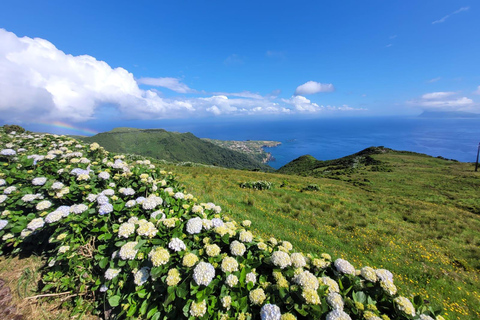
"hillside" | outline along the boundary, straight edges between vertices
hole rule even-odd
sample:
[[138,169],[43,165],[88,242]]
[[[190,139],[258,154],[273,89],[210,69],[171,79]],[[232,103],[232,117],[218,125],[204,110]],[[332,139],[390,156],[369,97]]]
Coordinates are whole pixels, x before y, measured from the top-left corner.
[[[421,294],[428,300],[432,308],[443,307],[450,319],[480,319],[480,200],[477,193],[480,188],[480,173],[476,173],[472,164],[447,160],[410,152],[402,152],[383,148],[375,150],[369,149],[362,154],[371,158],[367,163],[376,163],[371,165],[360,165],[354,170],[347,169],[358,154],[328,162],[331,168],[338,166],[337,175],[322,177],[321,173],[328,168],[311,156],[302,157],[288,166],[297,170],[309,168],[303,172],[304,176],[200,168],[172,167],[188,189],[207,201],[213,201],[231,209],[226,213],[236,220],[249,219],[257,232],[265,238],[272,236],[286,239],[302,250],[320,253],[327,250],[337,257],[349,258],[357,268],[367,265],[395,270],[395,281],[401,284],[403,294],[409,297]],[[273,184],[272,189],[260,191],[240,188],[239,184],[246,181],[266,181]],[[306,191],[309,186],[317,186],[318,191]],[[389,170],[372,170],[376,165]]]
[[91,137],[83,137],[80,139],[88,143],[96,142],[110,152],[136,154],[150,157],[156,159],[161,159],[174,162],[192,162],[231,168],[252,170],[273,171],[273,169],[267,165],[263,164],[246,154],[223,148],[214,144],[196,137],[190,133],[184,133],[170,132],[160,129],[115,128],[112,131],[101,133]]

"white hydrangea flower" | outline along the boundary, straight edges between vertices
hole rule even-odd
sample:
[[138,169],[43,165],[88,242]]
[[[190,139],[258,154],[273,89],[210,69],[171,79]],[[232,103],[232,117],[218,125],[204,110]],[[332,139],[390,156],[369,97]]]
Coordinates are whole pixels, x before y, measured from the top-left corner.
[[282,269],[283,269],[291,265],[291,260],[289,254],[285,252],[281,251],[276,251],[272,254],[271,259],[274,265],[279,267]]
[[207,219],[202,219],[203,228],[206,230],[210,230],[212,228],[213,224],[211,220]]
[[63,217],[63,212],[61,211],[56,210],[48,214],[45,218],[45,222],[50,224],[58,221]]
[[244,244],[236,240],[234,240],[230,245],[230,250],[232,255],[237,256],[243,256],[246,250],[246,248]]
[[302,268],[306,266],[306,260],[302,253],[292,253],[291,256],[292,263],[295,268]]
[[1,231],[4,227],[5,228],[8,223],[8,221],[6,220],[0,220],[0,229]]
[[135,259],[135,257],[138,251],[138,249],[135,249],[135,246],[139,243],[137,242],[128,242],[122,246],[119,252],[119,255],[122,260],[131,260]]
[[233,272],[238,271],[238,263],[235,258],[226,256],[228,257],[223,258],[222,261],[221,268],[223,272]]
[[389,270],[383,269],[376,269],[375,272],[377,276],[380,280],[385,281],[389,280],[389,281],[393,282],[393,275]]
[[158,231],[158,230],[152,222],[148,222],[140,224],[139,223],[139,227],[137,229],[137,234],[150,238],[154,237]]
[[329,287],[328,292],[336,292],[338,293],[340,291],[338,283],[333,279],[329,277],[322,277],[320,279],[324,285],[326,285]]
[[3,203],[7,198],[7,196],[5,195],[0,195],[0,203]]
[[344,302],[342,297],[339,293],[333,292],[329,292],[327,296],[327,303],[334,309],[343,310],[344,306]]
[[[158,210],[156,211],[155,211],[150,214],[150,218],[153,219],[161,220],[165,219],[166,216],[165,215],[163,211],[162,210]],[[160,218],[157,217],[160,216]]]
[[4,194],[7,195],[8,195],[16,191],[18,189],[14,186],[11,186],[4,189]]
[[122,188],[118,191],[121,193],[126,196],[134,195],[135,194],[135,190],[129,187],[127,188]]
[[317,278],[313,274],[308,271],[303,271],[297,275],[293,278],[294,282],[301,286],[304,289],[317,290],[319,286],[319,283]]
[[157,202],[155,198],[153,197],[149,197],[145,199],[142,204],[142,208],[145,210],[152,210],[156,208],[157,204]]
[[25,195],[20,199],[25,202],[30,202],[36,199],[37,199],[38,195],[39,194],[27,194]]
[[233,287],[238,284],[238,277],[232,274],[229,274],[231,275],[227,276],[226,281],[225,281],[228,286]]
[[51,189],[55,190],[59,190],[63,188],[64,186],[64,184],[60,182],[57,181],[53,183],[51,187]]
[[366,280],[372,282],[376,282],[377,280],[377,276],[375,271],[373,268],[366,266],[361,269],[361,276]]
[[261,315],[261,320],[280,320],[281,318],[281,313],[280,309],[277,305],[271,304],[266,304],[261,308],[260,317]]
[[110,268],[105,271],[105,276],[104,274],[105,279],[110,280],[111,280],[118,276],[118,275],[121,271],[121,269],[114,269]]
[[76,204],[71,206],[70,211],[71,213],[80,214],[84,212],[88,209],[88,206],[84,204]]
[[170,249],[177,252],[181,251],[186,249],[186,247],[183,241],[178,238],[173,238],[168,245],[169,249]]
[[130,208],[136,205],[136,201],[134,200],[130,200],[125,203],[125,207]]
[[351,320],[351,317],[346,313],[342,310],[336,309],[327,314],[326,320]]
[[143,267],[135,273],[134,278],[134,283],[138,286],[142,285],[148,280],[150,268],[146,267]]
[[16,151],[12,149],[2,149],[0,152],[1,155],[7,156],[11,156],[16,155]]
[[94,194],[90,194],[87,196],[87,200],[90,202],[94,202],[98,196],[99,195]]
[[100,193],[106,196],[113,196],[115,193],[116,192],[112,189],[106,189]]
[[252,241],[253,240],[253,236],[251,232],[249,231],[244,231],[246,230],[242,231],[241,230],[239,237],[240,241],[248,243]]
[[104,172],[100,172],[98,175],[99,178],[104,180],[108,180],[110,178],[110,174],[108,172],[102,171]]
[[135,224],[126,222],[126,223],[121,224],[118,231],[118,236],[120,237],[127,238],[135,232]]
[[103,194],[101,194],[96,197],[96,200],[99,205],[104,205],[110,202],[109,201],[109,200],[107,196]]
[[6,185],[6,181],[4,179],[0,179],[0,186],[2,186]]
[[246,274],[246,283],[251,282],[254,284],[256,283],[256,274],[252,272]]
[[62,254],[68,251],[69,249],[70,251],[70,246],[66,245],[68,246],[61,246],[58,251],[58,253]]
[[190,234],[197,234],[201,232],[203,225],[202,219],[198,217],[196,217],[189,220],[188,221],[186,227],[186,231]]
[[213,227],[220,227],[224,225],[224,222],[219,218],[215,218],[211,220],[212,222]]
[[194,269],[194,271],[193,278],[197,285],[201,285],[208,286],[212,280],[215,276],[215,268],[209,263],[205,262],[201,262],[197,264],[197,265]]
[[37,177],[33,179],[32,182],[33,185],[41,186],[45,184],[47,180],[47,178],[43,177]]
[[100,215],[104,215],[112,212],[113,210],[113,205],[109,203],[108,203],[101,205],[99,209],[99,213]]
[[28,226],[27,224],[27,229],[34,231],[39,228],[43,227],[45,223],[43,219],[44,218],[36,218],[29,222]]
[[409,299],[401,296],[398,297],[394,299],[394,300],[398,309],[398,310],[402,311],[408,315],[414,317],[416,313],[413,305]]
[[355,268],[346,260],[339,258],[334,263],[335,266],[338,272],[342,273],[347,274],[355,275]]
[[185,197],[185,196],[182,192],[179,192],[175,193],[173,197],[176,199],[184,199]]

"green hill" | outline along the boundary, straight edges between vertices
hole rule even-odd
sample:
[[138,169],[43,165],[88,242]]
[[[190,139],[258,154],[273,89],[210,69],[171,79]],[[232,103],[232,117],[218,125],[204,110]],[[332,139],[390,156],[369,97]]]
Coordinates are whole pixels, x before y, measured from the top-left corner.
[[81,139],[88,143],[96,142],[110,152],[136,154],[149,157],[156,159],[161,159],[173,162],[193,162],[230,168],[241,169],[269,171],[274,171],[271,167],[260,162],[245,154],[224,148],[198,138],[191,133],[183,133],[171,132],[161,129],[145,129],[125,128],[114,128],[112,131],[101,133],[91,137],[82,137]]

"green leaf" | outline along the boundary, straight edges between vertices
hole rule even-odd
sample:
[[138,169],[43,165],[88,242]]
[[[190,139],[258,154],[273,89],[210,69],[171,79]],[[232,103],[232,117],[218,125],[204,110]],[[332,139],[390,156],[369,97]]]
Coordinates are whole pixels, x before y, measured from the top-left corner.
[[138,290],[137,294],[139,297],[143,299],[147,294],[146,290],[144,289],[143,289],[139,291]]
[[117,295],[111,297],[108,299],[108,303],[109,301],[110,306],[114,307],[118,306],[120,301],[121,297]]
[[147,299],[143,301],[140,308],[139,313],[140,311],[140,315],[144,315],[146,313],[148,306],[148,299]]
[[156,306],[151,309],[150,310],[147,314],[147,319],[151,318],[155,313],[157,313],[158,308]]
[[107,265],[109,261],[110,260],[106,257],[104,257],[104,258],[100,260],[99,264],[100,268],[104,269]]

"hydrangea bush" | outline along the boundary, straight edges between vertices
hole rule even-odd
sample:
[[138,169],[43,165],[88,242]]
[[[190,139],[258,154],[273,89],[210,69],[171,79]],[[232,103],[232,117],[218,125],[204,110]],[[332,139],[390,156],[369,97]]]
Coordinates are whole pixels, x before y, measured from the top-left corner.
[[287,320],[292,319],[443,319],[439,312],[424,305],[420,297],[410,300],[398,294],[393,274],[387,270],[365,267],[358,269],[344,259],[333,260],[327,253],[318,256],[297,251],[289,242],[273,238],[266,240],[252,234],[250,221],[235,222],[222,215],[220,207],[212,203],[203,203],[184,190],[171,173],[161,170],[147,160],[127,161],[123,155],[111,155],[97,144],[85,145],[65,136],[1,132],[0,137],[0,254],[7,255],[30,252],[34,249],[44,255],[46,261],[42,281],[42,291],[52,293],[72,292],[72,314],[90,311],[104,317],[158,319],[182,318]]

